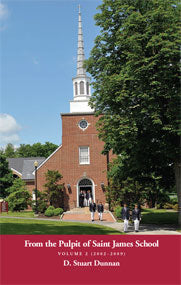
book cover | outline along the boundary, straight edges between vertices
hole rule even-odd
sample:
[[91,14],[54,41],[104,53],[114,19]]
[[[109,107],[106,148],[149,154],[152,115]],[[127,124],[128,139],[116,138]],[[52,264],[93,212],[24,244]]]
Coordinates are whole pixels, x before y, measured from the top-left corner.
[[[52,284],[71,285],[81,284],[138,285],[177,285],[181,284],[181,233],[179,229],[178,196],[180,190],[179,179],[179,150],[178,135],[174,133],[169,118],[173,118],[177,124],[178,119],[171,110],[178,111],[177,97],[174,92],[168,91],[178,89],[177,72],[178,47],[177,28],[177,6],[174,1],[157,1],[63,0],[48,1],[44,0],[0,1],[1,67],[1,106],[0,125],[1,145],[0,212],[1,228],[0,245],[1,253],[1,285],[29,285]],[[174,176],[174,164],[175,160],[178,170]]]

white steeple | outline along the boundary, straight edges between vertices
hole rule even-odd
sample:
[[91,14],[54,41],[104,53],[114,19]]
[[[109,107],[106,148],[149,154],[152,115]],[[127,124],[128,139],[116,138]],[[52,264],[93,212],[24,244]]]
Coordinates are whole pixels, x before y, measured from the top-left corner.
[[84,68],[83,67],[83,63],[85,59],[84,48],[83,36],[82,27],[82,22],[81,18],[80,5],[79,6],[79,10],[78,27],[78,41],[77,58],[77,76],[81,75],[85,76],[86,74],[86,72]]
[[83,35],[82,28],[82,22],[81,15],[80,6],[79,4],[78,25],[78,39],[77,60],[77,76],[72,79],[73,81],[73,99],[70,103],[70,113],[82,113],[84,112],[89,113],[94,111],[90,108],[88,104],[91,94],[90,82],[90,78],[86,74],[85,68],[83,66],[85,58],[84,49]]

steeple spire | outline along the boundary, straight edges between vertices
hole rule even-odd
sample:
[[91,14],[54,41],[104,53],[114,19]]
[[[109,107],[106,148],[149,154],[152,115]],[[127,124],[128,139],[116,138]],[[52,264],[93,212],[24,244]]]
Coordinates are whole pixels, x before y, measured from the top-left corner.
[[83,67],[83,63],[85,59],[84,48],[83,36],[82,27],[82,22],[81,15],[80,4],[79,6],[79,10],[78,27],[78,41],[77,58],[77,76],[82,75],[86,75],[86,72],[84,68]]
[[70,101],[70,113],[80,113],[84,112],[85,113],[89,113],[93,112],[93,110],[89,105],[89,100],[91,96],[90,80],[92,79],[86,75],[86,71],[83,67],[84,62],[85,58],[84,49],[83,37],[82,28],[82,21],[81,16],[80,5],[79,4],[78,23],[78,39],[77,60],[77,72],[76,77],[73,78],[73,100]]

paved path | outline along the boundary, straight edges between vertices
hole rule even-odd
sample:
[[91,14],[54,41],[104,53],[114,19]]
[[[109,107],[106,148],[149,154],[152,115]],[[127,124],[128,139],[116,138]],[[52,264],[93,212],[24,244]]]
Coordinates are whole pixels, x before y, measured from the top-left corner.
[[[131,224],[128,229],[128,233],[126,234],[137,235],[181,235],[181,233],[176,231],[176,228],[171,226],[172,225],[165,225],[160,226],[156,225],[150,225],[148,224],[144,225],[140,225],[140,227],[139,232],[134,232],[134,228],[133,224]],[[117,230],[119,231],[123,231],[123,223],[121,223],[115,222],[115,223],[107,225],[107,226],[112,227]]]
[[[69,213],[68,214],[64,214],[63,218],[62,219],[63,221],[76,220],[77,222],[82,221],[86,221],[86,222],[90,220],[90,213],[82,214],[77,213],[73,214]],[[115,221],[112,215],[108,212],[106,213],[104,213],[103,217],[103,221],[106,222],[115,222]],[[94,218],[95,221],[99,221],[98,213],[96,211]]]
[[[81,221],[86,221],[84,222],[90,221],[91,216],[90,214],[89,207],[84,207],[82,208],[75,208],[69,211],[65,212],[64,213],[62,219],[64,221],[69,221],[73,220],[78,222]],[[114,217],[110,211],[106,210],[105,209],[103,216],[103,221],[106,222],[114,222],[116,221]],[[99,221],[98,213],[96,211],[95,213],[94,220],[97,221]]]
[[[127,234],[135,235],[181,235],[181,233],[176,231],[176,228],[171,226],[172,225],[165,225],[160,226],[156,225],[150,225],[146,224],[148,225],[141,225],[140,227],[140,231],[137,233],[134,232],[133,224],[132,226],[131,224],[129,228]],[[96,224],[111,227],[121,232],[123,232],[123,223],[114,222],[96,221],[93,222],[89,220],[85,221],[70,220],[66,220],[66,222],[78,222],[83,223]],[[34,218],[16,217],[0,216],[1,218],[10,219],[10,218],[17,219],[21,219],[38,220],[55,221],[59,221],[61,220],[54,219],[48,218],[50,219],[42,218]]]

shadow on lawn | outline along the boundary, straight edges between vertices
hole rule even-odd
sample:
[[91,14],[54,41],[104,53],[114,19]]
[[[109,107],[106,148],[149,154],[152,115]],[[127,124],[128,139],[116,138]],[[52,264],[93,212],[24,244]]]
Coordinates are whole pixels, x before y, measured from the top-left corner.
[[162,212],[164,211],[156,212],[144,211],[142,215],[142,223],[144,224],[148,224],[165,225],[178,225],[178,213],[176,212]]
[[4,222],[1,225],[1,234],[17,234],[40,235],[50,234],[55,235],[108,235],[117,235],[121,234],[121,233],[111,228],[102,227],[95,225],[80,224],[80,225],[68,223],[69,224],[60,223],[59,225],[41,224],[37,223],[29,224],[25,223],[9,222],[8,223]]

